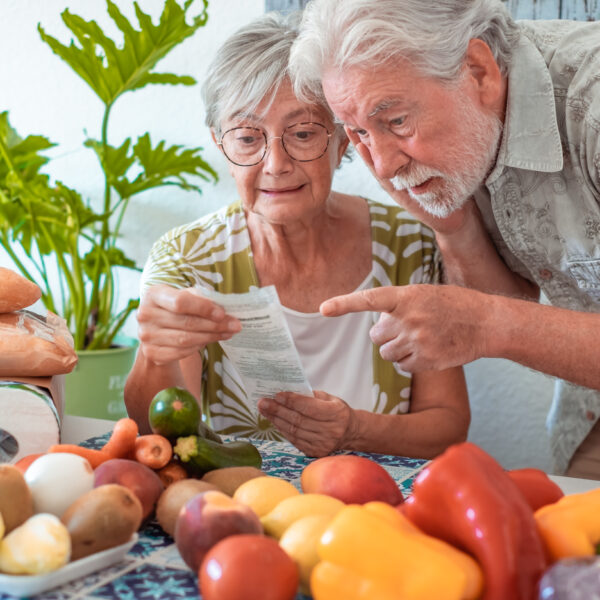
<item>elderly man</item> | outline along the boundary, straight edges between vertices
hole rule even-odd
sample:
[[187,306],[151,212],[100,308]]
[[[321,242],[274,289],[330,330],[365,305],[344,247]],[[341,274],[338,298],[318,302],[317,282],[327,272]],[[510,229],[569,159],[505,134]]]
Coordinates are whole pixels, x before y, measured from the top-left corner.
[[[406,371],[447,368],[483,357],[504,357],[572,383],[560,382],[548,420],[556,469],[574,475],[600,478],[600,292],[600,24],[559,21],[514,22],[499,0],[314,0],[306,7],[300,36],[293,49],[291,67],[297,92],[309,98],[320,80],[326,100],[360,154],[392,198],[434,229],[445,263],[447,285],[373,289],[332,299],[322,304],[321,312],[332,317],[353,311],[372,310],[384,313],[370,332],[383,357],[396,362]],[[538,303],[540,287],[553,306]]]

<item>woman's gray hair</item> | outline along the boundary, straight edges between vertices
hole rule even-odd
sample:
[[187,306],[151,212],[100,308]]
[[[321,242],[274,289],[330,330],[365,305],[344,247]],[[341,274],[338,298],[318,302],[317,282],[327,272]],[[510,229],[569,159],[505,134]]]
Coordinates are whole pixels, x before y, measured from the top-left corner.
[[[241,28],[224,42],[210,66],[202,88],[202,96],[206,111],[206,124],[220,134],[220,123],[222,119],[229,118],[239,112],[253,112],[264,99],[270,99],[269,106],[284,80],[289,79],[288,65],[291,47],[297,37],[301,15],[298,11],[287,15],[276,12],[268,13]],[[333,121],[333,115],[326,104],[319,100],[320,104]]]
[[331,68],[337,71],[354,66],[371,68],[386,62],[400,59],[407,60],[424,75],[452,82],[458,78],[470,39],[479,38],[489,46],[503,74],[507,73],[513,49],[520,34],[516,24],[500,0],[312,0],[305,9],[299,35],[292,49],[290,60],[290,71],[296,94],[303,100],[322,100],[321,78],[325,69]]

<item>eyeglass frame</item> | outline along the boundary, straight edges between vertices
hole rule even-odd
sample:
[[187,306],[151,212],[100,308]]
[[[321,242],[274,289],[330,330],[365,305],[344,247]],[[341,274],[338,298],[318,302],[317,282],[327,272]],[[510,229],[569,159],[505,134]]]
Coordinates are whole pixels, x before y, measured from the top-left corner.
[[[319,122],[305,121],[291,124],[284,128],[280,136],[274,136],[268,139],[266,132],[261,128],[249,126],[239,126],[228,129],[222,134],[219,142],[217,143],[221,148],[228,161],[237,166],[246,167],[251,167],[260,164],[264,159],[269,148],[269,140],[281,139],[283,148],[287,155],[293,160],[297,162],[311,162],[324,156],[328,150],[330,139],[333,135],[326,126]],[[283,140],[283,136],[287,129],[298,125],[316,125],[322,127],[327,133],[327,143],[322,153],[318,156],[311,159],[297,159],[292,156],[287,149]],[[250,129],[261,132],[265,141],[264,150],[262,155],[258,161],[254,163],[245,165],[237,163],[230,158],[225,151],[223,144],[223,138],[227,133],[241,129]]]

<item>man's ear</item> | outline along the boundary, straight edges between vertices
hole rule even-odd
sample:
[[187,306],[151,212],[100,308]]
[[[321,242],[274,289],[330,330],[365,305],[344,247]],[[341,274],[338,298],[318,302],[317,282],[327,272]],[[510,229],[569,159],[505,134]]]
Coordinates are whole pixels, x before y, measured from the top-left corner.
[[482,105],[496,112],[503,113],[504,109],[506,89],[506,77],[502,75],[500,68],[490,48],[482,39],[470,39],[468,46],[465,61],[465,66],[470,76],[470,80]]

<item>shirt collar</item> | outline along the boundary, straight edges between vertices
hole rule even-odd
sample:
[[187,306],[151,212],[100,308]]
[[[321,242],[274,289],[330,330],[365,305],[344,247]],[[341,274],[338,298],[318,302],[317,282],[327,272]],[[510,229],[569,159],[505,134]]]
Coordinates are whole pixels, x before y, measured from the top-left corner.
[[563,154],[557,119],[553,85],[548,68],[543,57],[532,41],[522,34],[512,57],[508,78],[507,107],[502,139],[495,168],[489,177],[487,183],[497,178],[502,171],[504,166],[543,172],[559,172],[563,166]]

